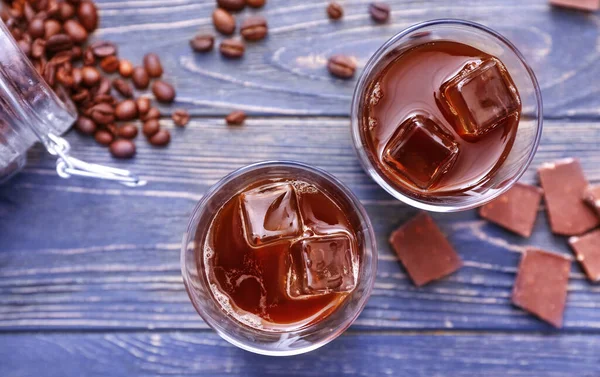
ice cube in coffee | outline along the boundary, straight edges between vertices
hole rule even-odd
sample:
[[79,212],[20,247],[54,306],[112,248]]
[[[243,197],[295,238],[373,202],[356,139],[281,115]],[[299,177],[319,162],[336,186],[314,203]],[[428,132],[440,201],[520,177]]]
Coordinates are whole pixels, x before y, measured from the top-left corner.
[[287,290],[290,297],[298,298],[313,295],[319,295],[334,292],[342,293],[352,291],[355,286],[354,262],[356,255],[352,240],[348,235],[342,233],[333,235],[304,238],[292,245],[290,249],[292,262],[289,276],[287,280]]
[[[396,173],[405,177],[418,187],[426,189],[439,179],[443,174],[449,170],[459,154],[458,146],[451,135],[441,126],[433,120],[420,115],[408,117],[399,127],[384,151],[383,162]],[[422,153],[426,150],[427,154]]]
[[249,243],[253,246],[259,246],[274,242],[290,239],[297,237],[302,233],[301,220],[299,215],[297,201],[293,186],[289,183],[277,183],[261,186],[243,193],[240,196],[241,205],[244,222],[244,230]]
[[456,41],[440,39],[432,40],[401,50],[394,50],[384,57],[361,95],[362,109],[359,127],[360,137],[371,163],[381,177],[398,191],[407,192],[412,196],[458,195],[480,185],[494,175],[509,154],[514,142],[521,113],[521,100],[517,89],[507,69],[500,59],[474,47]]
[[350,218],[354,211],[341,203],[335,191],[322,189],[313,183],[290,176],[276,179],[259,180],[247,186],[223,205],[215,216],[210,227],[205,249],[208,255],[202,262],[214,296],[228,313],[246,325],[265,330],[297,329],[320,321],[335,311],[354,290],[358,279],[356,272],[360,263],[358,248],[358,237]]
[[475,138],[482,136],[501,124],[508,117],[516,114],[520,108],[520,102],[516,88],[502,63],[498,59],[493,58],[482,62],[468,64],[454,77],[443,85],[440,92],[443,99],[442,103],[450,113],[457,118],[457,131],[461,136]]

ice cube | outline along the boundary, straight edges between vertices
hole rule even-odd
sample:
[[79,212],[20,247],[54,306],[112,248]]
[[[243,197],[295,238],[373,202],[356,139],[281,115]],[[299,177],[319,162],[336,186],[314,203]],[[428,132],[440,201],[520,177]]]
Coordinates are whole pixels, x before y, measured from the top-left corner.
[[459,154],[458,144],[454,141],[453,137],[432,119],[423,115],[417,114],[406,119],[398,128],[395,134],[386,146],[383,156],[384,163],[395,173],[407,179],[421,189],[427,189],[440,179],[443,174],[449,170]]
[[256,247],[283,240],[292,239],[301,236],[302,232],[302,224],[298,209],[297,199],[293,186],[289,183],[278,182],[261,186],[245,192],[240,195],[241,201],[241,210],[244,223],[246,236],[250,245]]
[[340,233],[326,236],[306,238],[295,243],[291,249],[292,262],[291,272],[288,278],[288,292],[291,297],[298,297],[324,294],[334,292],[351,292],[355,286],[355,279],[353,267],[353,258],[354,252],[351,239],[348,235]]
[[516,115],[520,109],[521,104],[517,90],[508,73],[505,66],[497,59],[490,59],[479,63],[468,65],[455,76],[442,86],[441,91],[444,98],[442,102],[449,112],[459,120],[460,124],[456,131],[462,136],[474,138],[484,135],[502,123],[507,117]]

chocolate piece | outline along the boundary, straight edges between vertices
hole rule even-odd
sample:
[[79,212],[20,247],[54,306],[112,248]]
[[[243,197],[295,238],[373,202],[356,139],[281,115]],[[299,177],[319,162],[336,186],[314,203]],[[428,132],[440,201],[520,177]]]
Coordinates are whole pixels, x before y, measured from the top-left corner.
[[582,266],[590,280],[595,282],[600,281],[600,230],[596,230],[581,236],[574,236],[569,238],[569,243],[575,254],[577,260]]
[[587,204],[588,204],[595,210],[599,217],[600,215],[600,185],[596,185],[592,186],[588,186],[584,193],[584,197],[583,198]]
[[527,249],[521,260],[512,294],[512,302],[517,306],[531,313],[558,328],[562,326],[563,315],[567,294],[567,288],[571,263],[571,258],[562,255],[537,249]]
[[389,241],[415,285],[421,286],[455,272],[462,265],[462,261],[446,238],[428,214],[421,213],[392,233]]
[[578,160],[569,158],[550,163],[545,163],[538,170],[540,180],[544,193],[550,225],[553,233],[564,235],[578,235],[596,227],[600,222],[600,218],[581,200],[588,184]]
[[600,0],[550,0],[550,4],[557,6],[577,9],[591,11],[595,11],[600,9]]
[[524,237],[529,237],[532,232],[541,199],[543,192],[540,188],[525,184],[517,183],[509,190],[496,199],[480,208],[480,216],[488,220]]

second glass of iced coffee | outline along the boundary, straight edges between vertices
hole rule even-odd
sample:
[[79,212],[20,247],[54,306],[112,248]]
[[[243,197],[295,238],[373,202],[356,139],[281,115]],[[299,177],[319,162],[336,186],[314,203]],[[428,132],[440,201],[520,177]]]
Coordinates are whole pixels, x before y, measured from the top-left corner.
[[252,164],[233,172],[215,185],[196,206],[185,234],[182,255],[182,271],[185,285],[193,304],[204,320],[229,342],[250,351],[268,355],[293,355],[316,349],[340,335],[357,317],[365,305],[374,282],[377,263],[377,252],[373,230],[367,215],[359,201],[341,182],[322,170],[296,162],[279,161]]

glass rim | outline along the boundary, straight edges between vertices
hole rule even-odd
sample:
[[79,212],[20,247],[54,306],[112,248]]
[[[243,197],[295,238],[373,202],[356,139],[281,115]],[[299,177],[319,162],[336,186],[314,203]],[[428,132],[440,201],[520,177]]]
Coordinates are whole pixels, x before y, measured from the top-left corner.
[[[324,170],[301,162],[289,160],[268,160],[253,163],[239,168],[231,172],[212,185],[203,197],[199,200],[191,213],[186,227],[186,231],[183,235],[180,257],[180,264],[184,286],[192,304],[197,312],[207,325],[217,332],[220,337],[239,348],[258,354],[270,356],[288,356],[302,354],[316,349],[332,341],[348,329],[364,309],[372,292],[374,286],[378,264],[378,253],[375,234],[369,217],[362,203],[346,185],[337,178]],[[276,350],[261,348],[260,345],[255,345],[242,342],[230,335],[228,331],[221,325],[219,319],[213,317],[196,301],[192,284],[192,278],[189,274],[186,267],[188,263],[185,258],[190,251],[187,245],[192,241],[188,238],[195,233],[197,224],[195,220],[200,218],[211,198],[230,181],[243,175],[265,167],[289,167],[301,169],[311,174],[315,174],[333,184],[345,197],[357,212],[360,222],[365,225],[362,230],[365,234],[365,244],[371,253],[371,265],[370,270],[366,271],[367,279],[363,294],[357,298],[358,304],[350,316],[346,317],[340,324],[318,341],[296,349],[286,350]],[[238,326],[245,326],[224,312],[222,313],[225,318]],[[273,334],[285,334],[291,332],[263,332]],[[253,331],[264,333],[258,329],[247,327]],[[307,327],[317,326],[320,322]]]
[[[475,22],[466,20],[449,18],[441,18],[418,23],[402,30],[393,36],[377,49],[367,62],[363,69],[355,88],[351,105],[351,133],[355,151],[362,166],[369,176],[381,187],[396,199],[415,208],[428,211],[445,213],[463,211],[476,208],[490,202],[510,189],[523,175],[529,167],[535,155],[540,142],[543,128],[543,105],[541,91],[536,76],[520,51],[505,37],[491,28]],[[424,28],[439,25],[455,25],[469,27],[492,36],[507,46],[515,55],[524,67],[533,85],[536,102],[536,108],[535,117],[537,121],[536,133],[533,145],[525,162],[514,175],[507,182],[502,188],[496,189],[490,194],[482,197],[472,203],[449,205],[444,204],[440,205],[418,200],[405,195],[387,182],[375,167],[367,155],[362,140],[358,118],[359,101],[362,93],[368,84],[367,76],[388,50],[394,44],[414,31]]]

